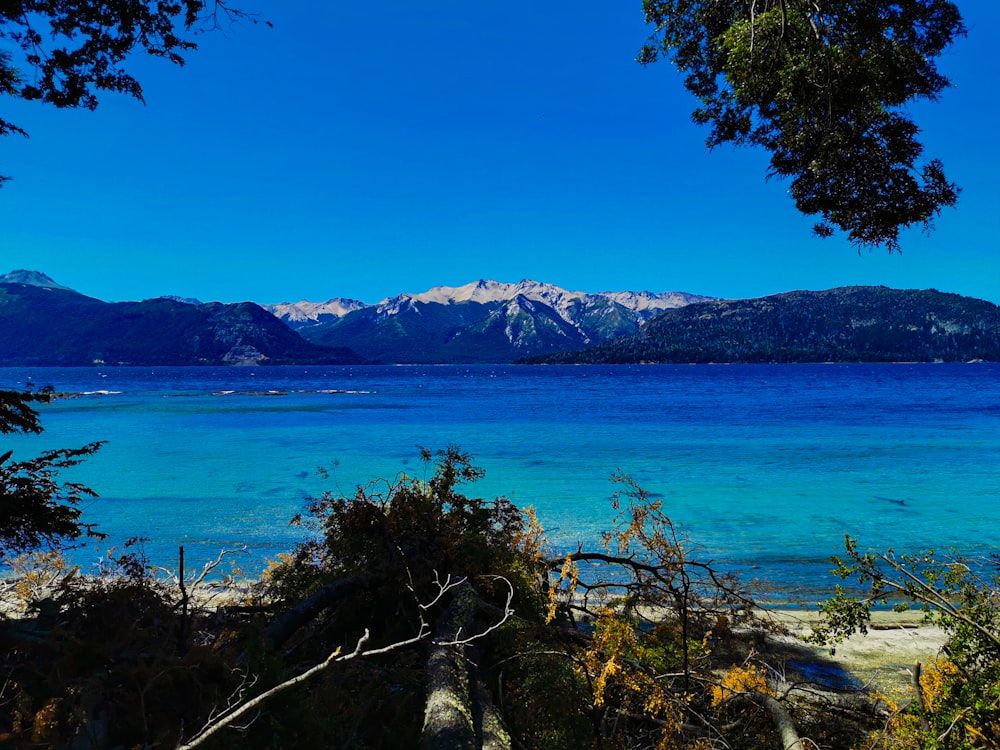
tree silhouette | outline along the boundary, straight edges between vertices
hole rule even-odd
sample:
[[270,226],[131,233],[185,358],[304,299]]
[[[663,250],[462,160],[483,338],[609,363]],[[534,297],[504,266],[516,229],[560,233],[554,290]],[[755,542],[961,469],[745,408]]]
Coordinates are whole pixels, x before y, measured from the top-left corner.
[[694,121],[712,128],[706,144],[711,148],[727,142],[762,147],[772,154],[769,175],[790,179],[790,193],[801,213],[820,216],[814,233],[825,238],[840,228],[858,246],[886,246],[890,251],[899,249],[899,230],[917,224],[929,231],[942,208],[954,206],[960,189],[946,179],[941,161],[932,159],[918,166],[923,147],[916,139],[919,129],[903,108],[918,99],[934,100],[951,82],[936,69],[935,60],[965,29],[957,5],[946,0],[872,0],[862,3],[839,0],[743,0],[732,2],[709,0],[644,0],[646,19],[655,29],[639,58],[644,65],[666,57],[685,75],[685,87],[702,102],[693,114]]
[[[93,491],[79,483],[60,483],[57,478],[59,470],[73,466],[98,450],[102,443],[94,442],[80,448],[51,450],[27,461],[12,461],[13,450],[0,454],[0,564],[8,557],[45,546],[57,546],[63,539],[73,540],[84,534],[99,535],[92,526],[81,522],[78,504],[82,498],[96,495]],[[37,412],[29,403],[49,400],[47,392],[28,392],[0,391],[0,433],[38,433],[42,431]]]

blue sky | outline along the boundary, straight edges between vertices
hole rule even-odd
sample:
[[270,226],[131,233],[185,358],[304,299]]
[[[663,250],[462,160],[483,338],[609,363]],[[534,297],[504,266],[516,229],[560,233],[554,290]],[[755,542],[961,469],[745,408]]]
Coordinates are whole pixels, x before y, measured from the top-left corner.
[[939,289],[1000,301],[997,121],[1000,34],[991,0],[960,0],[971,33],[946,54],[941,67],[956,83],[939,104],[914,107],[927,150],[964,189],[958,208],[944,213],[930,238],[915,231],[903,237],[903,254],[857,252],[843,238],[813,239],[811,219],[797,214],[782,181],[765,182],[766,155],[748,150],[704,149],[705,132],[689,122],[694,102],[667,63],[642,69],[633,59],[647,36],[639,1],[481,4],[447,1],[352,3],[244,1],[275,25],[245,25],[203,36],[185,68],[139,58],[133,68],[145,88],[146,103],[108,95],[96,112],[62,111],[22,102],[0,101],[6,117],[27,129],[32,137],[0,140],[0,173],[15,177],[0,190],[0,270],[40,269],[64,284],[101,299],[122,300],[172,294],[209,300],[275,302],[343,296],[374,302],[391,295],[488,278],[509,282],[529,278],[577,290],[678,290],[728,298],[857,284]]

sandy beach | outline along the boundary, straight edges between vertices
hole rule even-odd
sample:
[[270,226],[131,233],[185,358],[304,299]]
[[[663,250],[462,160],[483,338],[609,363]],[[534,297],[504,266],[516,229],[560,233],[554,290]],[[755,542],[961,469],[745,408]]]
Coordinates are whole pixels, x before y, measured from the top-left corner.
[[821,673],[835,673],[839,670],[855,679],[857,686],[897,695],[909,693],[912,671],[915,663],[927,664],[937,657],[946,639],[946,633],[938,627],[923,622],[923,614],[919,612],[872,612],[872,625],[866,635],[857,634],[832,647],[825,647],[807,643],[800,639],[808,635],[821,616],[815,611],[780,610],[770,613],[775,620],[789,629],[789,635],[769,637],[777,651],[793,663],[793,667],[811,661]]

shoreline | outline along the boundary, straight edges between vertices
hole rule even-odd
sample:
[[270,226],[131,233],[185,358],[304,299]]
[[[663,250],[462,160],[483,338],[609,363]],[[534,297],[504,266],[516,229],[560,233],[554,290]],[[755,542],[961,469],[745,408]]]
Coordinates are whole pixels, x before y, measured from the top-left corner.
[[[916,662],[925,665],[936,660],[947,639],[945,631],[936,625],[925,623],[923,611],[913,610],[904,612],[873,611],[867,635],[856,634],[837,644],[822,646],[805,642],[802,638],[812,632],[812,627],[821,620],[819,611],[779,609],[767,613],[774,621],[788,630],[788,635],[769,635],[768,639],[779,658],[784,658],[794,669],[806,661],[834,680],[844,676],[851,678],[854,686],[896,697],[908,694],[911,690],[913,669]],[[808,668],[795,670],[810,679]]]
[[[911,694],[913,669],[916,663],[929,664],[938,657],[947,639],[945,631],[936,625],[925,623],[923,611],[872,611],[868,634],[855,634],[837,644],[823,646],[803,641],[822,618],[819,610],[790,607],[762,608],[758,611],[761,618],[778,626],[779,632],[748,630],[745,635],[747,642],[774,668],[787,676],[788,681],[803,680],[833,691],[854,690],[875,691],[895,698]],[[206,581],[189,592],[194,606],[207,609],[228,605],[250,593],[251,585],[220,585],[216,582]],[[3,575],[0,579],[0,618],[17,618],[23,615],[12,601],[17,578]],[[39,588],[52,590],[54,581],[50,581]]]

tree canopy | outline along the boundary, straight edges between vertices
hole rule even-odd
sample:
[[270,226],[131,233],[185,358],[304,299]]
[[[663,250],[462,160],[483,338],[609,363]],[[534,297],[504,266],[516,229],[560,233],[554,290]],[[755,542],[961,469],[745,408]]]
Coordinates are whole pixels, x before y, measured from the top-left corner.
[[801,213],[820,217],[814,231],[823,238],[840,229],[857,245],[898,250],[900,230],[916,224],[929,231],[942,208],[954,206],[960,189],[946,178],[942,163],[935,158],[918,165],[924,146],[916,139],[920,129],[905,111],[906,104],[922,99],[935,101],[951,81],[937,70],[935,59],[966,31],[957,5],[946,0],[691,0],[644,0],[645,17],[655,30],[638,58],[644,65],[665,57],[685,75],[685,87],[701,101],[692,120],[710,127],[709,149],[727,142],[762,147],[771,153],[769,175],[791,179],[790,193]]
[[[139,51],[183,66],[186,54],[197,47],[192,37],[200,30],[213,28],[225,22],[243,18],[255,21],[252,15],[231,7],[225,0],[169,0],[165,2],[125,0],[108,0],[99,4],[82,0],[14,0],[0,3],[0,94],[25,100],[45,102],[60,107],[96,109],[100,92],[124,93],[142,101],[143,95],[141,84],[126,68],[129,57]],[[28,136],[23,128],[0,116],[0,135],[18,134]],[[0,176],[0,184],[8,178]]]

